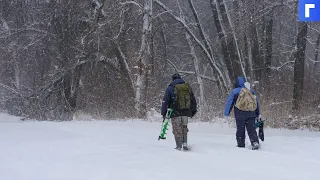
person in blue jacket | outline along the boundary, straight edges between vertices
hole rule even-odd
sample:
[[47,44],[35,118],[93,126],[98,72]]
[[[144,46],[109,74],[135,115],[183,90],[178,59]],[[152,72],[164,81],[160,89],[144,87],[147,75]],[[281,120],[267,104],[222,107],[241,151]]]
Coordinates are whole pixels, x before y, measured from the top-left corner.
[[[224,112],[224,117],[228,117],[233,107],[234,109],[234,114],[236,121],[237,131],[236,133],[237,147],[244,148],[245,146],[245,128],[247,129],[248,135],[251,142],[252,148],[254,150],[259,149],[260,145],[259,146],[259,141],[255,127],[255,122],[257,117],[261,118],[260,111],[260,106],[259,101],[257,96],[257,109],[254,111],[242,111],[237,108],[234,106],[240,93],[242,88],[245,88],[245,79],[242,77],[237,77],[237,79],[235,83],[235,87],[231,92],[227,99]],[[254,90],[250,89],[253,94],[255,95],[255,94]]]
[[161,111],[161,115],[165,118],[167,111],[168,108],[173,108],[173,112],[171,116],[172,128],[176,144],[176,148],[174,149],[180,150],[183,148],[184,150],[188,150],[187,144],[188,122],[188,117],[193,117],[197,112],[197,105],[195,97],[191,89],[190,99],[191,101],[191,108],[186,110],[183,110],[179,111],[175,109],[174,102],[175,96],[174,91],[174,87],[178,84],[184,84],[185,82],[178,73],[175,73],[172,77],[172,81],[168,87],[167,87],[163,98]]

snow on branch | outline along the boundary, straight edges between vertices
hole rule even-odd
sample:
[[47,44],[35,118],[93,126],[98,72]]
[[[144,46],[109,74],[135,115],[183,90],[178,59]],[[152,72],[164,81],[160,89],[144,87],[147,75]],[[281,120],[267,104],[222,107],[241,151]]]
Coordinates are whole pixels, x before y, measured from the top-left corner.
[[79,60],[74,64],[70,67],[66,69],[62,69],[56,72],[51,76],[55,77],[49,82],[43,86],[41,87],[32,95],[30,96],[36,96],[40,95],[41,96],[45,99],[56,89],[60,86],[64,79],[68,74],[81,66],[84,66],[93,62],[96,63],[105,63],[109,65],[111,67],[118,71],[120,71],[118,59],[117,57],[111,58],[101,57],[98,59],[94,61],[90,60],[92,59],[86,60],[87,56],[86,55],[82,55],[78,57]]
[[277,70],[278,71],[282,68],[288,64],[296,62],[294,61],[288,61],[284,63],[280,66],[278,67],[269,67],[273,70]]
[[308,25],[308,28],[318,33],[320,33],[320,31],[314,28],[310,25]]
[[33,32],[39,33],[52,36],[53,37],[57,37],[53,34],[48,32],[48,31],[32,28],[24,28],[20,29],[17,29],[4,31],[0,33],[0,38],[6,38],[10,36],[12,36],[16,34],[28,32],[28,31]]
[[306,38],[307,42],[311,44],[309,45],[312,45],[315,49],[316,43],[314,43],[308,38]]
[[200,17],[199,19],[198,13],[193,3],[193,0],[188,0],[190,6],[192,10],[194,17],[196,21],[196,25],[199,30],[199,32],[203,41],[204,41],[206,47],[209,51],[211,58],[213,55],[213,51],[209,42],[207,36],[204,31],[203,26],[202,28],[202,23],[200,21]]
[[213,82],[217,82],[217,79],[215,78],[210,77],[202,75],[200,75],[201,78],[209,80]]
[[274,2],[270,3],[269,2],[270,6],[266,6],[266,7],[258,11],[255,16],[260,15],[263,13],[263,14],[267,14],[269,12],[274,10],[275,8],[285,6],[289,6],[290,4],[297,3],[296,0],[289,0],[285,2],[282,1],[281,3],[276,3]]
[[155,16],[151,17],[154,19],[164,14],[168,13],[168,11],[164,11],[160,13]]
[[309,60],[313,63],[320,63],[320,61],[312,60],[314,59],[310,58],[306,53],[306,56],[308,59]]
[[225,79],[223,74],[217,65],[215,60],[210,54],[203,43],[198,39],[191,29],[186,23],[185,20],[177,16],[164,4],[159,0],[155,0],[155,2],[171,15],[173,18],[181,24],[182,24],[185,29],[187,32],[187,33],[191,35],[191,36],[205,53],[212,67],[214,67],[219,74],[220,77],[222,78],[224,86],[225,87],[227,88],[228,86]]
[[124,26],[124,17],[123,19],[124,12],[125,11],[121,10],[120,15],[121,20],[119,30],[116,36],[112,38],[115,40],[119,39],[120,34],[123,32]]
[[141,5],[138,3],[134,1],[128,1],[124,2],[120,2],[121,5],[132,5],[130,4],[138,6],[140,9],[143,9],[142,5]]
[[[196,74],[196,73],[192,71],[187,71],[179,70],[173,62],[169,60],[167,60],[170,65],[174,68],[176,72],[183,74],[197,75]],[[201,78],[209,80],[213,82],[217,82],[217,79],[203,75],[200,75]]]
[[174,71],[180,71],[178,69],[172,61],[168,60],[167,60],[170,65],[176,70]]
[[158,4],[164,9],[177,21],[183,25],[186,30],[193,38],[205,52],[209,59],[215,63],[211,56],[210,57],[210,53],[207,50],[203,44],[196,36],[192,31],[188,25],[186,24],[185,20],[177,16],[166,6],[161,2],[159,0],[155,0],[156,3]]
[[2,23],[2,25],[5,30],[9,30],[10,29],[7,23],[4,18],[0,18],[0,19]]
[[287,103],[291,103],[293,101],[284,101],[282,102],[273,102],[268,105],[271,106],[279,105]]
[[21,94],[14,89],[4,84],[0,83],[0,87],[1,87],[10,91],[14,93],[15,94],[19,95]]

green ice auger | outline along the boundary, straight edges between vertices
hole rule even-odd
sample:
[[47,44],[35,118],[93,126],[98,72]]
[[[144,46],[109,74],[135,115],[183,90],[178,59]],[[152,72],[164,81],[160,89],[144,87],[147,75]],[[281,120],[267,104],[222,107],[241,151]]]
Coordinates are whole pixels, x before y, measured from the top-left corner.
[[161,129],[161,132],[158,138],[158,140],[162,139],[166,139],[165,134],[168,134],[166,133],[167,129],[168,124],[169,126],[169,121],[173,110],[172,109],[171,107],[167,112],[165,119],[163,121]]

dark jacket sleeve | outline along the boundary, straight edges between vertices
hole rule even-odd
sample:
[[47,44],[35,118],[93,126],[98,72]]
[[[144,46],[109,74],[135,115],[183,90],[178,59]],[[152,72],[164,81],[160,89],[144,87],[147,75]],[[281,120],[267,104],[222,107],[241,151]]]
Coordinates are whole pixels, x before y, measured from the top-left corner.
[[164,116],[166,115],[168,106],[169,105],[170,97],[170,85],[166,90],[163,98],[161,111],[161,115]]

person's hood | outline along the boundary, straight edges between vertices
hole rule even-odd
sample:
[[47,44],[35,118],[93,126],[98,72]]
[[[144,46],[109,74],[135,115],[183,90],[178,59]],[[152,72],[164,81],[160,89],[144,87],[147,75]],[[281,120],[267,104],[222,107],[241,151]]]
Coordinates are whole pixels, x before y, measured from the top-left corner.
[[239,88],[246,87],[244,85],[246,81],[245,80],[243,77],[237,77],[237,79],[235,83],[235,88]]
[[177,84],[182,84],[186,82],[181,78],[177,78],[179,79],[175,79],[175,80],[171,82],[170,86],[173,86]]

